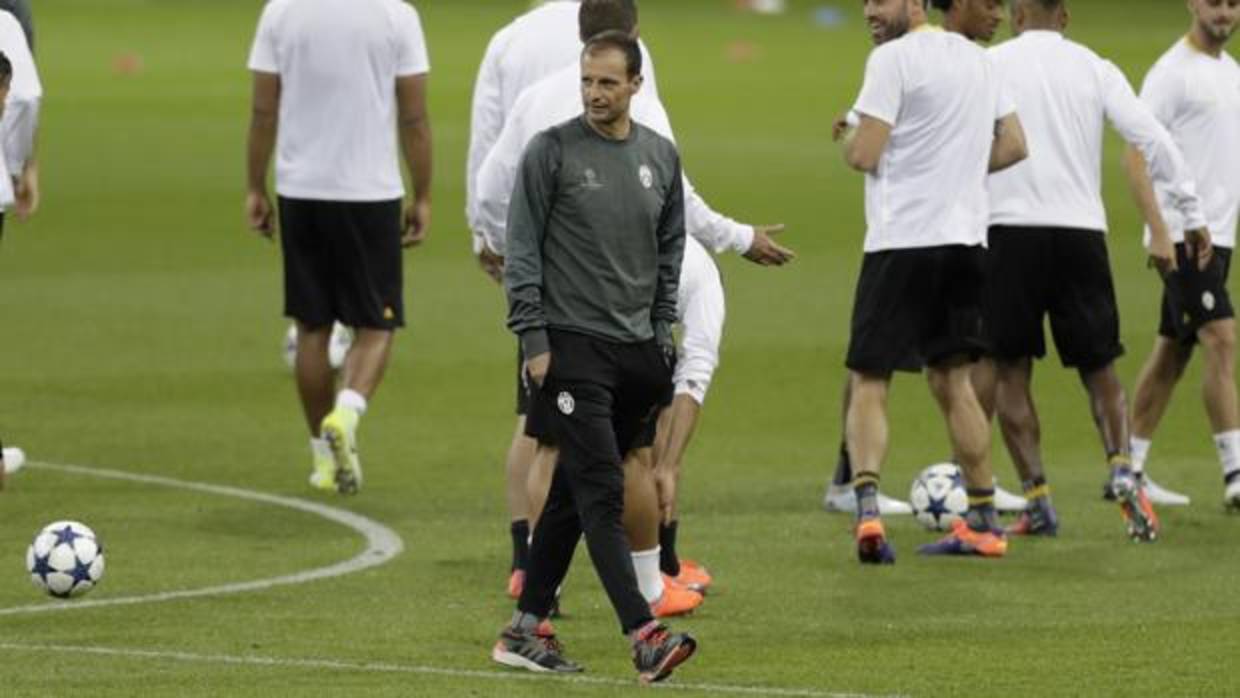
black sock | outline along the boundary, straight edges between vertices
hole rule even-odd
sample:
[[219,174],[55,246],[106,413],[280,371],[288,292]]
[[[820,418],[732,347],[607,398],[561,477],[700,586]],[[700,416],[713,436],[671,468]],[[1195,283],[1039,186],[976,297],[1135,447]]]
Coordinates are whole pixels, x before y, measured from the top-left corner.
[[857,501],[857,515],[859,519],[877,518],[880,514],[877,500],[879,475],[875,473],[864,472],[858,474],[853,482],[853,486]]
[[660,554],[660,566],[661,572],[672,577],[677,577],[680,573],[680,563],[675,549],[678,520],[674,520],[669,524],[660,524],[659,532]]
[[847,486],[852,480],[852,470],[850,458],[847,447],[846,441],[842,439],[839,450],[837,464],[832,484],[838,486]]
[[511,569],[527,570],[527,565],[529,549],[529,524],[526,519],[513,521],[510,526],[513,548]]

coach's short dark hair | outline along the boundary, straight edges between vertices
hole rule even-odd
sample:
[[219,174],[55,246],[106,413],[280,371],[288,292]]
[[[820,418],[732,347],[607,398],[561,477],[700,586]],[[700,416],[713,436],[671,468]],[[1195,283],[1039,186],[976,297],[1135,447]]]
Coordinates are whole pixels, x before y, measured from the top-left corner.
[[7,56],[3,51],[0,51],[0,81],[6,82],[10,80],[13,72],[11,62]]
[[636,0],[582,0],[578,16],[580,37],[583,42],[594,36],[610,31],[618,31],[630,35],[637,26],[638,14]]
[[948,12],[952,7],[954,0],[929,0],[929,4],[930,6],[943,12]]
[[643,60],[639,43],[626,32],[611,30],[593,36],[586,40],[582,55],[592,55],[599,50],[614,49],[621,51],[625,55],[628,78],[634,78],[641,74]]

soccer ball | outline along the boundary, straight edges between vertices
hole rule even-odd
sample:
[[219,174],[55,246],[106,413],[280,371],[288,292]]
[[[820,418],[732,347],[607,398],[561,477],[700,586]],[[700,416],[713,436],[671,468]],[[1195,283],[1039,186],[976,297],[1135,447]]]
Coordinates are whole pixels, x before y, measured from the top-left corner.
[[[331,337],[329,343],[329,363],[333,369],[339,369],[343,365],[345,357],[353,342],[353,330],[336,321],[333,326]],[[291,369],[294,367],[297,343],[297,328],[295,324],[291,324],[286,333],[283,343],[283,354],[286,365]]]
[[941,531],[949,529],[953,522],[963,517],[967,510],[968,504],[967,494],[963,485],[960,468],[954,463],[938,463],[930,466],[923,470],[912,483],[910,494],[910,502],[915,518],[928,529]]
[[99,583],[103,575],[105,562],[102,546],[91,529],[82,523],[74,521],[58,521],[43,528],[36,536],[27,551],[26,562],[27,570],[33,583],[42,590],[57,598],[67,598],[79,596],[87,592]]

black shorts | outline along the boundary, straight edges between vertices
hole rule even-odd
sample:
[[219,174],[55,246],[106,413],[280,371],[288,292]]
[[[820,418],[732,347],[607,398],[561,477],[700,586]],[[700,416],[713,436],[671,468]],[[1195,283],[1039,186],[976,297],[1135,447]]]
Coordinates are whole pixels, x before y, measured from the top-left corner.
[[650,447],[654,442],[659,411],[671,402],[673,392],[672,367],[667,366],[654,340],[635,344],[622,344],[572,332],[550,330],[551,365],[543,386],[537,387],[530,381],[530,407],[527,417],[525,434],[545,445],[558,445],[577,418],[577,404],[584,399],[589,409],[608,409],[616,442],[621,460],[631,450]]
[[1196,263],[1188,258],[1185,245],[1179,242],[1176,246],[1178,270],[1164,278],[1164,287],[1159,334],[1175,340],[1182,345],[1189,346],[1197,342],[1197,332],[1204,325],[1212,321],[1234,317],[1234,311],[1227,288],[1230,267],[1231,249],[1214,246],[1211,261],[1205,270],[1199,270]]
[[347,326],[391,330],[404,325],[402,252],[401,243],[401,201],[365,202],[342,202],[296,199],[279,197],[279,213],[284,264],[285,314],[310,327],[323,327],[339,321]]
[[1049,316],[1052,335],[1063,365],[1090,372],[1110,364],[1125,352],[1120,339],[1119,315],[1104,232],[1066,228],[1009,226],[992,226],[989,235],[988,283],[985,296],[985,327],[993,356],[1001,361],[1045,356],[1044,317]]
[[981,299],[985,276],[985,249],[980,246],[951,245],[934,247],[879,251],[865,254],[855,296],[846,366],[852,370],[864,373],[888,374],[895,370],[919,371],[926,365],[936,365],[959,354],[974,360],[984,352]]

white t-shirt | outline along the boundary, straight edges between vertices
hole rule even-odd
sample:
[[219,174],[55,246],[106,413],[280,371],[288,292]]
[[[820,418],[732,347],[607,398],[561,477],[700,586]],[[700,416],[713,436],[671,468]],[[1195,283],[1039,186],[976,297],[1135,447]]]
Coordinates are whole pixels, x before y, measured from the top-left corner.
[[11,178],[20,175],[32,153],[43,91],[35,64],[20,23],[12,14],[6,11],[0,11],[0,49],[9,59],[13,70],[8,97],[5,102],[3,118],[0,122],[0,143],[4,154],[0,161],[0,210],[7,208],[15,199]]
[[[554,0],[543,4],[517,18],[494,35],[488,45],[475,84],[471,113],[470,136],[466,172],[466,219],[474,233],[474,252],[480,251],[482,242],[478,226],[476,180],[482,163],[494,145],[517,99],[525,89],[554,72],[579,61],[583,45],[579,38],[579,2],[575,0]],[[642,43],[644,88],[657,95],[653,61]]]
[[1205,225],[1191,172],[1171,137],[1137,96],[1119,69],[1087,48],[1052,31],[1030,31],[991,49],[989,53],[1007,93],[1013,98],[1027,139],[1029,158],[989,177],[990,222],[999,225],[1044,226],[1106,231],[1106,216],[1101,189],[1101,166],[1104,118],[1112,123],[1126,141],[1143,151],[1153,177],[1175,198],[1177,211],[1198,226]]
[[376,201],[401,198],[404,193],[397,146],[395,78],[428,73],[429,61],[419,16],[412,6],[401,0],[270,0],[262,13],[249,61],[250,70],[280,75],[281,89],[276,168],[277,191],[282,196],[317,200]]
[[[1200,51],[1183,38],[1161,57],[1146,76],[1141,92],[1141,98],[1170,132],[1189,164],[1202,200],[1207,225],[1215,245],[1234,248],[1240,204],[1240,67],[1232,56],[1225,52],[1217,59]],[[1165,220],[1174,241],[1182,241],[1186,223],[1175,208],[1172,193],[1156,182],[1155,188]]]
[[988,200],[985,186],[996,121],[1014,111],[1010,101],[1001,99],[1000,86],[985,52],[962,36],[926,26],[875,48],[868,59],[864,83],[853,110],[894,127],[875,173],[867,173],[865,190],[867,225],[865,252],[952,245],[985,245],[988,222]]
[[[538,133],[581,114],[583,110],[579,61],[574,61],[526,89],[515,103],[500,136],[481,166],[476,181],[477,198],[474,228],[493,252],[504,254],[508,208],[524,148]],[[712,210],[684,177],[686,231],[688,235],[716,252],[730,249],[740,252],[748,251],[754,234],[752,226],[744,225]],[[649,91],[644,83],[630,104],[631,118],[675,143],[669,118],[656,92]]]

